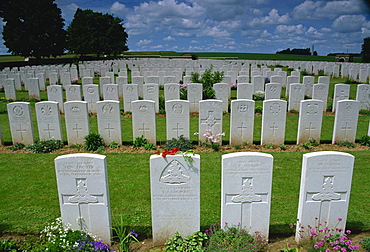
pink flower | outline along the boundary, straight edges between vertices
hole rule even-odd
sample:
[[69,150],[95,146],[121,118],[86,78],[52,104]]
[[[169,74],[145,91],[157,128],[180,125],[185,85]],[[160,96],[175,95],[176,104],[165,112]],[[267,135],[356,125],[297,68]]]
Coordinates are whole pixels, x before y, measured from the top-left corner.
[[338,218],[338,221],[342,221],[342,218]]

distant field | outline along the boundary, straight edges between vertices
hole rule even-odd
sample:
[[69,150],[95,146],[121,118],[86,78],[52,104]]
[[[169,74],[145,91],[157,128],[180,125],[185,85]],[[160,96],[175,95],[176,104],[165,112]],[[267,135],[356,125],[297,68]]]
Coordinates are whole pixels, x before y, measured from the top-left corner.
[[[140,56],[145,55],[158,55],[164,57],[178,57],[184,55],[184,54],[189,55],[194,54],[201,58],[221,58],[219,59],[235,58],[243,60],[271,60],[304,61],[322,61],[335,62],[335,56],[322,56],[300,55],[278,54],[249,53],[242,53],[220,52],[185,52],[163,51],[158,51],[148,52],[144,52],[125,52],[122,56],[131,56],[136,55]],[[5,62],[24,61],[24,57],[8,55],[0,55],[0,62]],[[67,54],[56,58],[76,58],[76,55],[72,54]],[[354,57],[354,62],[361,62],[361,57]],[[93,56],[92,54],[88,56]]]

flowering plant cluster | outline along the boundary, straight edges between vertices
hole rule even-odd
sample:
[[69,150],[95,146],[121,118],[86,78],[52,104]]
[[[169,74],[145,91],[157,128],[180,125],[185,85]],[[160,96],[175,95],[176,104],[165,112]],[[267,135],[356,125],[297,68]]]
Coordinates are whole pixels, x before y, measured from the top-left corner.
[[[220,144],[222,140],[222,137],[226,135],[225,134],[224,132],[213,135],[211,129],[207,129],[203,135],[204,138],[205,136],[206,141],[201,144],[204,146],[209,147],[215,151],[218,151],[220,148]],[[195,131],[194,135],[199,135],[199,133]]]
[[[352,232],[349,230],[344,231],[342,228],[329,228],[327,225],[327,221],[323,223],[319,223],[314,227],[308,226],[308,228],[300,227],[301,238],[306,238],[303,233],[305,232],[308,233],[310,239],[310,243],[311,251],[315,251],[320,252],[318,251],[327,252],[337,251],[344,252],[355,251],[359,248],[359,244],[354,244],[347,236]],[[338,218],[338,224],[343,220],[340,218]]]
[[175,147],[170,150],[165,150],[162,154],[158,152],[155,152],[155,154],[160,155],[162,155],[163,159],[164,158],[168,155],[174,155],[178,153],[179,151],[180,153],[180,149],[176,147]]
[[193,162],[193,158],[190,156],[195,154],[193,150],[181,151],[179,148],[175,147],[170,150],[165,150],[163,153],[155,152],[155,154],[160,155],[164,158],[166,158],[167,155],[172,155],[181,154],[184,158],[185,161],[190,163]]
[[92,239],[91,238],[90,236],[86,235],[85,235],[78,240],[76,242],[73,246],[72,244],[72,251],[94,251],[109,252],[113,250],[110,250],[109,246],[105,244],[100,241],[96,241]]
[[307,74],[307,75],[314,76],[315,76],[315,73],[314,72],[310,72],[308,73]]
[[265,96],[265,92],[260,90],[256,91],[253,95],[253,99],[256,100],[264,100]]
[[184,83],[180,83],[180,99],[182,99],[186,100],[187,98],[187,96],[188,84]]
[[77,84],[79,79],[77,78],[72,78],[71,81],[73,84]]

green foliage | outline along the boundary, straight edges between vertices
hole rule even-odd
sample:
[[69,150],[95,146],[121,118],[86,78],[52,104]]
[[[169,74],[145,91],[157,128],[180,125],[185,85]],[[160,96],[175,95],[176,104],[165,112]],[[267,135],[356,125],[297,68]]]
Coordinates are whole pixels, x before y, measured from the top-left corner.
[[8,148],[13,151],[19,150],[24,148],[26,146],[22,143],[17,143],[12,146]]
[[307,150],[311,150],[313,148],[311,144],[308,142],[306,142],[302,144],[302,147],[306,149]]
[[272,149],[273,148],[273,144],[269,143],[270,144],[266,144],[265,147],[268,148]]
[[159,114],[166,114],[165,109],[165,99],[164,95],[159,95]]
[[349,148],[354,148],[355,146],[355,144],[351,142],[347,141],[341,141],[337,143],[339,147],[340,146],[345,146]]
[[287,146],[283,144],[279,144],[280,149],[282,150],[286,150],[287,148]]
[[115,234],[116,235],[112,238],[116,238],[120,241],[118,242],[120,251],[129,252],[129,247],[132,242],[140,242],[137,240],[138,234],[134,232],[134,230],[129,231],[131,232],[127,232],[125,226],[124,228],[124,224],[122,216],[121,215],[120,224],[116,227],[111,227],[111,228]]
[[120,144],[118,142],[114,141],[112,141],[109,145],[110,148],[119,148],[120,146]]
[[91,54],[96,54],[99,56],[103,54],[111,54],[116,55],[128,50],[128,48],[126,44],[128,36],[122,24],[123,20],[110,14],[104,14],[87,9],[85,11],[78,8],[71,23],[70,24],[67,29],[67,38],[68,50],[71,52],[82,55]]
[[104,146],[103,138],[100,135],[100,134],[92,132],[93,133],[90,133],[84,137],[85,141],[84,142],[85,150],[90,151],[96,151],[100,148],[98,147]]
[[19,248],[17,245],[18,244],[14,241],[8,240],[1,240],[0,243],[0,251],[3,252],[17,252]]
[[144,147],[147,143],[148,145],[148,140],[146,139],[142,136],[140,137],[135,138],[134,143],[133,141],[133,146],[136,147]]
[[292,109],[288,112],[294,113],[298,113],[300,112],[294,109]]
[[208,239],[207,235],[201,232],[196,232],[192,235],[182,238],[180,234],[176,232],[174,236],[168,241],[164,244],[167,245],[162,249],[165,251],[183,251],[181,252],[205,251],[203,247],[204,242]]
[[234,145],[233,147],[238,150],[242,148],[241,147],[240,145]]
[[144,145],[144,149],[147,150],[155,150],[156,148],[156,146],[152,143],[147,143]]
[[64,25],[61,10],[53,0],[41,0],[39,1],[25,0],[20,1],[3,1],[0,5],[0,15],[3,19],[3,33],[4,44],[12,55],[19,55],[25,57],[33,56],[37,58],[54,56],[53,57],[61,55],[64,53],[66,38],[66,34],[63,28]]
[[309,142],[311,146],[315,147],[320,145],[320,142],[315,139],[310,139]]
[[366,135],[362,136],[359,142],[360,144],[361,145],[370,147],[370,136]]
[[103,153],[106,149],[106,147],[104,146],[99,146],[96,151],[98,153]]
[[62,141],[58,140],[48,140],[46,141],[40,141],[35,144],[30,144],[25,147],[25,148],[27,151],[31,151],[34,153],[50,153],[58,149],[63,148],[64,144]]
[[249,142],[243,142],[244,147],[245,146],[249,145]]
[[[359,114],[364,115],[369,115],[370,117],[370,110],[361,110],[360,109]],[[1,110],[0,112],[1,114]]]
[[69,146],[70,148],[77,149],[81,149],[82,147],[82,145],[80,144],[73,144]]
[[257,113],[262,114],[263,110],[262,106],[256,106],[255,109],[255,113]]
[[361,243],[361,246],[367,251],[365,252],[370,252],[370,238],[368,237],[365,238],[364,237]]
[[347,77],[344,82],[346,84],[359,84],[362,82],[359,82],[350,77]]
[[211,65],[210,69],[206,69],[202,75],[201,77],[199,73],[193,72],[191,74],[191,82],[194,83],[201,83],[203,86],[203,99],[214,99],[215,97],[215,93],[213,88],[213,84],[218,83],[222,81],[224,76],[224,72],[216,71],[213,72],[213,66]]
[[172,149],[176,147],[182,151],[184,152],[193,148],[193,145],[191,141],[186,138],[182,135],[181,135],[176,139],[177,138],[172,138],[172,139],[167,141],[166,145],[164,145],[164,148],[168,150]]

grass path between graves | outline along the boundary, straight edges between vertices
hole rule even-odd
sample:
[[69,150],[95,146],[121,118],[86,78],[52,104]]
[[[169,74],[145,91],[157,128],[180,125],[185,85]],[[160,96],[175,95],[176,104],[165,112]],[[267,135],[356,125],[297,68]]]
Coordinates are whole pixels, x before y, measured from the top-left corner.
[[[54,160],[59,154],[0,153],[0,193],[1,197],[0,220],[0,233],[37,233],[49,222],[60,216],[59,206],[54,165]],[[149,165],[150,153],[106,153],[107,158],[112,221],[114,226],[118,225],[121,215],[125,225],[136,230],[143,237],[151,237],[151,219]],[[303,152],[273,152],[274,162],[270,227],[271,235],[281,234],[286,235],[291,234],[293,230],[289,228],[289,224],[294,222],[297,216],[299,187]],[[354,232],[362,232],[370,229],[370,221],[369,217],[370,201],[369,197],[370,185],[369,180],[370,174],[369,151],[347,151],[355,156],[355,164],[347,223],[347,227]],[[221,153],[201,153],[201,229],[206,230],[209,225],[220,221],[221,175]]]

